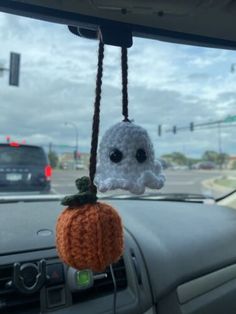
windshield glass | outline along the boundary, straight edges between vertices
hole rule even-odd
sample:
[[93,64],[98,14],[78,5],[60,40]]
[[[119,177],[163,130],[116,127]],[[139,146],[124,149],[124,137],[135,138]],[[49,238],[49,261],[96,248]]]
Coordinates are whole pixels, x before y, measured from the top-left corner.
[[[0,57],[1,131],[0,160],[0,192],[5,194],[19,190],[26,195],[30,190],[48,193],[70,194],[76,192],[74,179],[88,174],[89,157],[97,59],[97,41],[80,38],[72,34],[66,26],[0,13],[0,27],[1,53]],[[236,118],[236,63],[235,53],[227,50],[189,46],[144,39],[134,38],[133,47],[129,49],[129,111],[130,119],[147,130],[153,143],[156,158],[161,162],[166,179],[165,187],[160,190],[145,190],[149,193],[188,193],[214,197],[221,197],[236,188],[236,138],[235,134]],[[100,136],[112,125],[122,120],[121,107],[121,91],[120,48],[107,46],[105,50]],[[25,168],[26,176],[20,175],[16,165],[32,166]],[[19,85],[16,71],[9,71],[19,63]],[[110,194],[119,193],[128,194],[128,191],[111,191]],[[42,169],[36,171],[37,165],[42,165]]]

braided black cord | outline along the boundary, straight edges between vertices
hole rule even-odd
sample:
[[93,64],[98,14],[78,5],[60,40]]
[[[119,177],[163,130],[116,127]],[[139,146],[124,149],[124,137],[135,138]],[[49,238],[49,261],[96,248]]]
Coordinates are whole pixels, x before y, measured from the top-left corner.
[[102,81],[103,69],[104,49],[104,45],[101,40],[99,43],[98,56],[97,72],[96,87],[95,93],[94,112],[92,130],[91,146],[90,155],[89,178],[90,176],[90,191],[96,193],[97,189],[93,182],[96,172],[97,155],[98,139],[99,134],[100,112],[100,108]]
[[127,48],[122,47],[121,50],[121,59],[122,77],[122,113],[124,117],[124,120],[122,121],[130,122],[130,120],[128,118],[128,63]]

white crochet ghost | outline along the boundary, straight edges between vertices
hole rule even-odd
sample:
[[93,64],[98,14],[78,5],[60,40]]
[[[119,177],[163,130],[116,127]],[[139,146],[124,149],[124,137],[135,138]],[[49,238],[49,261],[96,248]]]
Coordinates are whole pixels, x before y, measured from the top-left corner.
[[96,174],[94,182],[100,192],[105,192],[109,190],[120,189],[128,190],[132,193],[136,194],[140,194],[144,193],[146,187],[153,189],[159,189],[163,187],[165,180],[165,176],[161,173],[162,169],[161,165],[157,160],[155,162],[153,146],[146,130],[141,127],[130,122],[121,122],[116,124],[107,130],[101,140],[98,155],[98,162]]

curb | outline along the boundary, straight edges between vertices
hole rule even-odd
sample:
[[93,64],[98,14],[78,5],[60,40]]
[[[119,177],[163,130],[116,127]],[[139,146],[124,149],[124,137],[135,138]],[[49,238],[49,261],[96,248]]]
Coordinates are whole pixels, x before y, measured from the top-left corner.
[[218,177],[213,178],[215,179],[209,179],[202,181],[202,186],[211,190],[214,190],[218,192],[227,193],[232,191],[232,188],[228,187],[225,187],[221,185],[215,183],[215,180],[218,179],[223,178],[220,176]]

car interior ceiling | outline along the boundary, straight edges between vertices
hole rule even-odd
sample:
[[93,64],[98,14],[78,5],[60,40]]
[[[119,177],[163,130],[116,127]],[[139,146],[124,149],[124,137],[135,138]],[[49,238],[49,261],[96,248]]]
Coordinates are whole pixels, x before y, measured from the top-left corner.
[[[116,287],[116,306],[114,310],[114,286],[112,270],[108,267],[104,272],[93,272],[93,285],[88,288],[81,288],[77,283],[77,271],[63,263],[58,256],[55,244],[55,227],[58,216],[64,207],[60,203],[62,196],[25,197],[3,197],[0,201],[0,313],[54,313],[63,314],[86,313],[161,314],[236,314],[236,211],[228,207],[220,199],[220,204],[199,199],[195,202],[189,199],[185,201],[169,200],[113,198],[107,201],[117,209],[124,223],[125,252],[121,259],[113,265]],[[170,1],[135,1],[111,1],[93,0],[89,1],[23,0],[19,1],[1,0],[0,11],[63,24],[78,35],[90,38],[97,34],[98,29],[104,34],[105,44],[129,45],[131,36],[156,39],[171,42],[229,49],[236,49],[235,23],[236,19],[236,1]],[[108,27],[117,30],[108,32]]]
[[234,25],[236,10],[236,6],[234,1],[200,1],[194,0],[188,1],[184,0],[176,2],[172,1],[137,1],[137,3],[131,1],[127,3],[121,0],[113,1],[101,1],[97,0],[89,1],[42,1],[28,0],[20,1],[2,0],[0,4],[1,11],[35,18],[44,20],[78,27],[89,30],[95,30],[103,25],[109,27],[121,26],[129,30],[131,29],[134,36],[158,39],[171,42],[188,43],[197,45],[235,49],[236,36],[234,30]]

